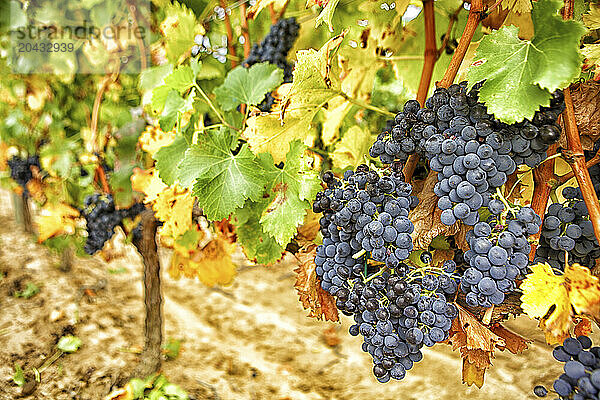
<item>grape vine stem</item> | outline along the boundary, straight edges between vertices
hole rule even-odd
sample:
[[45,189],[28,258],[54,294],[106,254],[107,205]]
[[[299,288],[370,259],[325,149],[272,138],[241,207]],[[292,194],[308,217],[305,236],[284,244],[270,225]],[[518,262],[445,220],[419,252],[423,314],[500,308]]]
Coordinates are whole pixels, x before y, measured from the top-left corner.
[[423,67],[417,94],[417,99],[423,108],[428,93],[433,73],[433,70],[438,57],[436,41],[435,20],[434,0],[424,0],[423,3],[425,31],[425,50]]
[[[557,182],[557,186],[560,186],[567,182],[570,179],[574,177],[574,173],[575,172],[571,171],[570,172],[566,174],[561,176],[555,175],[554,178]],[[600,163],[600,150],[598,150],[592,159],[588,160],[586,164],[586,168],[588,169]]]
[[[434,0],[423,0],[425,34],[425,44],[424,61],[419,85],[417,93],[417,100],[423,108],[430,86],[434,67],[438,57],[438,51],[436,41]],[[419,160],[419,156],[415,154],[410,155],[402,171],[406,182],[410,182]]]
[[234,68],[237,66],[236,49],[235,51],[233,32],[229,15],[226,10],[228,10],[226,0],[220,0],[220,5],[225,12],[224,17],[224,21],[226,30],[227,40],[227,44],[229,55],[234,58],[230,58],[231,62],[231,67]]
[[563,114],[563,121],[566,133],[568,150],[564,152],[566,160],[571,167],[580,189],[592,223],[594,228],[596,238],[600,239],[600,205],[586,165],[585,158],[575,118],[573,100],[572,100],[570,88],[565,88],[564,91],[565,104],[566,108]]
[[462,34],[458,45],[447,69],[442,79],[439,83],[439,87],[448,87],[453,83],[471,42],[474,34],[481,20],[483,9],[483,0],[472,0],[469,14],[465,28]]
[[463,11],[463,6],[461,5],[454,13],[449,16],[449,22],[446,33],[445,34],[439,49],[438,50],[437,55],[438,59],[441,56],[445,49],[450,39],[450,35],[454,24],[458,19],[458,16],[462,9]]
[[[536,167],[533,171],[534,191],[532,197],[532,201],[531,206],[537,215],[543,220],[547,206],[552,187],[551,179],[553,175],[555,163],[555,158],[553,158],[557,150],[558,144],[551,145],[547,152],[549,161],[543,163]],[[532,262],[535,256],[536,246],[532,246],[529,257]],[[534,240],[539,240],[541,233],[541,225],[540,230],[532,236]]]
[[242,33],[244,40],[243,46],[244,48],[244,57],[248,59],[251,49],[251,44],[250,40],[248,23],[246,14],[247,12],[247,4],[243,2],[240,6],[240,14]]

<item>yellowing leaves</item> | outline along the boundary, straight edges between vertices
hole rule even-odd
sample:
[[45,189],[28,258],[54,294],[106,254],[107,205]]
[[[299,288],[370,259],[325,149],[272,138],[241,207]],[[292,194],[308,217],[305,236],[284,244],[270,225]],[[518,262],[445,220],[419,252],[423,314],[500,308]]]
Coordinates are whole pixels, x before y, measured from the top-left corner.
[[374,141],[374,137],[357,126],[353,126],[346,132],[341,140],[336,144],[332,156],[333,166],[337,168],[343,169],[347,167],[355,167],[364,162],[364,155],[368,153],[369,148]]
[[523,293],[521,297],[523,311],[532,318],[540,318],[540,327],[546,332],[546,339],[549,344],[559,343],[569,335],[569,330],[572,325],[574,316],[588,316],[594,318],[600,318],[600,285],[597,277],[591,275],[589,269],[576,264],[567,266],[563,275],[556,275],[548,264],[539,263],[531,267],[533,272],[527,276],[521,286]]
[[161,230],[161,235],[175,239],[182,235],[192,227],[192,213],[194,201],[189,189],[182,189],[178,185],[168,186],[159,178],[157,170],[153,169],[146,171],[139,169],[135,169],[131,179],[133,189],[145,194],[144,202],[151,205],[158,219],[165,222]]
[[262,114],[250,117],[243,135],[246,139],[251,150],[256,154],[266,152],[271,154],[275,163],[283,161],[289,148],[289,143],[297,139],[305,141],[310,141],[313,135],[312,121],[318,111],[340,93],[333,89],[331,80],[329,76],[330,62],[329,56],[331,51],[342,42],[345,32],[328,41],[319,51],[312,49],[298,51],[293,74],[293,81],[282,100],[280,109],[270,114]]
[[152,125],[148,125],[145,130],[141,135],[138,141],[142,149],[143,150],[148,153],[152,156],[161,148],[170,145],[175,140],[176,134],[174,130],[169,131],[165,132],[157,126]]
[[192,225],[192,213],[194,200],[188,188],[182,189],[177,186],[173,186],[166,189],[157,196],[157,199],[152,206],[156,216],[160,220],[165,222],[161,230],[161,235],[177,238],[185,233]]
[[79,216],[79,211],[62,202],[58,204],[50,204],[41,209],[39,215],[35,218],[38,229],[38,242],[43,242],[52,237],[64,234],[71,234],[75,233],[76,221]]
[[254,19],[266,6],[273,5],[274,10],[281,10],[287,2],[286,0],[257,0],[256,3],[249,8],[248,9],[246,14],[248,19]]
[[335,304],[335,299],[321,287],[320,280],[317,278],[315,269],[316,267],[314,260],[317,246],[314,244],[309,244],[301,249],[296,255],[300,265],[294,270],[297,273],[295,287],[299,295],[303,307],[310,310],[309,316],[320,320],[324,318],[326,320],[336,322],[339,320],[338,311]]
[[145,194],[144,203],[151,203],[157,200],[159,194],[168,187],[160,178],[157,171],[153,168],[149,170],[142,170],[138,168],[135,168],[131,179],[133,191],[134,190]]
[[236,273],[236,267],[230,256],[236,247],[223,234],[219,232],[205,245],[201,246],[202,233],[196,229],[185,234],[191,238],[185,244],[180,241],[176,242],[174,251],[169,269],[169,274],[173,277],[177,279],[183,276],[189,278],[197,278],[204,284],[209,286],[230,284]]

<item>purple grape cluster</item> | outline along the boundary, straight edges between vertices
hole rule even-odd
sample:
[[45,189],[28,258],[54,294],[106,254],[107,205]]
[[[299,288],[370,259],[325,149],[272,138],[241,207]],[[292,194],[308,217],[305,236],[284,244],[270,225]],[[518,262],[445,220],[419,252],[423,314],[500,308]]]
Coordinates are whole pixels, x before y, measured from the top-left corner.
[[556,269],[562,270],[564,266],[566,253],[569,263],[578,263],[589,268],[594,267],[600,255],[600,246],[594,232],[593,225],[589,218],[589,213],[579,188],[567,187],[561,192],[567,201],[565,204],[554,203],[549,206],[544,218],[539,244],[536,250],[534,262],[546,262]]
[[[285,19],[281,19],[271,26],[269,33],[266,35],[260,44],[254,44],[248,57],[241,63],[246,69],[257,63],[266,62],[276,65],[284,71],[284,83],[288,83],[292,81],[292,76],[293,64],[287,61],[287,57],[289,52],[292,48],[299,34],[300,26],[294,17]],[[259,106],[257,107],[263,111],[270,111],[274,103],[274,98],[270,92]]]
[[14,156],[9,159],[7,163],[9,167],[10,171],[10,177],[20,186],[27,192],[27,188],[26,186],[31,179],[33,179],[33,175],[31,167],[36,167],[41,170],[39,156],[34,155],[26,158],[22,158],[18,156]]
[[529,262],[529,253],[532,247],[526,238],[539,231],[541,219],[530,206],[507,210],[501,200],[491,199],[488,208],[491,214],[487,221],[477,223],[472,230],[467,233],[466,238],[470,249],[464,253],[464,259],[470,266],[464,271],[461,281],[461,288],[466,294],[466,300],[467,304],[474,307],[478,306],[487,307],[501,304],[504,300],[506,292],[516,290],[515,279],[526,274]]
[[[86,221],[86,227],[88,235],[84,247],[85,253],[92,255],[103,248],[106,241],[110,240],[115,232],[115,228],[126,218],[134,218],[146,208],[142,203],[136,203],[129,208],[125,209],[116,209],[112,195],[104,195],[97,193],[87,196],[84,200],[84,209],[81,211]],[[140,229],[138,234],[142,234]]]
[[[592,340],[586,336],[580,336],[576,339],[572,338],[565,339],[562,345],[556,347],[553,351],[553,357],[558,361],[564,363],[564,372],[554,381],[553,388],[558,395],[560,399],[581,400],[596,400],[600,398],[600,347],[596,346],[592,347]],[[534,393],[539,397],[545,397],[548,391],[544,386],[535,386]]]
[[[445,261],[442,270],[434,268],[415,269],[404,262],[412,252],[411,234],[414,228],[408,217],[410,209],[416,207],[417,199],[411,195],[412,186],[404,181],[399,164],[393,164],[390,169],[378,172],[365,165],[358,166],[355,171],[346,171],[343,180],[339,180],[329,171],[322,176],[327,188],[318,194],[313,205],[314,211],[323,213],[320,223],[324,243],[316,248],[316,272],[323,288],[335,297],[337,306],[344,314],[353,316],[356,323],[349,329],[352,335],[360,335],[364,338],[363,349],[373,357],[375,377],[383,383],[393,379],[402,379],[414,363],[422,360],[421,348],[447,339],[452,320],[457,314],[457,308],[447,301],[445,295],[454,295],[458,286],[458,277],[454,274],[456,265],[453,261]],[[430,255],[422,260],[428,264],[431,260]]]

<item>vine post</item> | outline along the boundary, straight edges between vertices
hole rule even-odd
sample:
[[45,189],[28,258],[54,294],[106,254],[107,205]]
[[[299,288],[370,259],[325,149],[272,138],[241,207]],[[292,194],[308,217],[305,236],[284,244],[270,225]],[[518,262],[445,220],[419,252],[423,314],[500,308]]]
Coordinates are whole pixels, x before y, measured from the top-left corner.
[[145,210],[141,215],[142,237],[133,243],[142,257],[144,269],[143,278],[145,314],[144,333],[144,348],[141,354],[139,363],[134,372],[134,376],[143,378],[157,372],[161,366],[163,330],[163,312],[162,308],[163,300],[161,291],[160,264],[156,241],[157,223],[152,210]]
[[29,195],[25,191],[20,195],[16,193],[11,193],[13,204],[13,209],[15,218],[17,222],[22,226],[24,231],[29,234],[33,234],[34,232],[33,226],[30,206],[29,199]]

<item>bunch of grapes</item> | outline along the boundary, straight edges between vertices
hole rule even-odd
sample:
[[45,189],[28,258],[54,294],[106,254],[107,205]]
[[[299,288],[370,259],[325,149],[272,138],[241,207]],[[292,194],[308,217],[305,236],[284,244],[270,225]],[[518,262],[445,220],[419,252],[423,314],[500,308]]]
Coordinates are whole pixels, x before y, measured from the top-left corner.
[[82,213],[86,221],[86,225],[88,234],[84,249],[86,253],[92,255],[103,248],[105,242],[111,239],[115,232],[115,228],[126,218],[134,218],[146,208],[142,203],[135,203],[131,208],[116,210],[112,194],[104,195],[96,193],[88,196],[84,200],[84,207]]
[[527,237],[539,231],[541,219],[530,207],[513,208],[507,209],[500,200],[491,199],[488,208],[491,214],[487,221],[477,223],[472,230],[467,233],[466,238],[470,249],[464,253],[464,260],[470,265],[463,273],[460,287],[466,294],[466,299],[467,304],[474,307],[478,306],[487,307],[500,304],[504,301],[505,293],[516,290],[515,279],[526,275],[531,247]]
[[594,232],[593,225],[589,218],[589,213],[586,205],[582,198],[581,192],[578,188],[566,187],[562,193],[567,202],[563,204],[559,203],[554,203],[550,205],[545,215],[538,247],[536,251],[535,262],[548,262],[552,267],[562,270],[565,262],[576,263],[592,268],[600,256],[600,246]]
[[430,168],[438,173],[438,182],[433,190],[440,199],[438,205],[443,211],[441,218],[444,224],[451,225],[460,220],[465,224],[473,226],[479,221],[479,209],[487,206],[491,193],[506,183],[507,176],[515,172],[518,164],[537,165],[545,158],[548,145],[557,141],[561,133],[555,122],[557,116],[564,109],[563,94],[558,91],[553,96],[550,107],[543,107],[532,120],[512,125],[503,124],[487,113],[486,107],[478,101],[478,84],[467,94],[465,81],[447,88],[438,88],[431,97],[426,100],[426,108],[421,108],[416,100],[407,101],[402,112],[397,114],[393,128],[380,134],[370,150],[370,156],[380,158],[383,163],[390,163],[396,160],[404,163],[410,154],[424,155],[429,161]]
[[[446,300],[446,295],[454,295],[458,286],[458,278],[454,273],[456,265],[452,260],[446,261],[442,268],[414,268],[405,263],[413,248],[411,236],[414,226],[408,217],[410,209],[415,207],[419,201],[412,194],[412,186],[404,182],[400,164],[394,164],[387,170],[377,172],[362,164],[353,171],[346,171],[343,180],[339,180],[329,171],[322,176],[327,188],[318,194],[313,207],[315,212],[323,212],[320,222],[323,244],[317,247],[315,260],[317,273],[323,288],[335,297],[337,306],[344,314],[354,316],[355,324],[349,329],[352,335],[363,335],[363,350],[373,357],[374,366],[373,373],[380,382],[403,378],[412,365],[424,358],[420,350],[423,345],[429,346],[447,339],[452,320],[458,313],[457,308]],[[429,264],[432,255],[424,252],[423,261]]]
[[[560,399],[584,400],[587,399],[598,399],[598,395],[600,391],[600,347],[596,346],[592,347],[592,342],[590,338],[586,336],[580,336],[576,339],[567,337],[561,346],[557,346],[553,351],[554,358],[558,361],[564,363],[564,372],[553,384],[554,391],[559,395]],[[539,397],[545,397],[549,391],[543,386],[535,386],[534,393]]]
[[19,185],[27,191],[26,186],[31,179],[33,179],[33,175],[31,167],[36,167],[41,170],[39,156],[35,155],[24,158],[15,155],[9,159],[7,163],[10,169],[10,177]]
[[[299,34],[300,26],[294,17],[286,19],[281,19],[271,26],[269,33],[265,36],[260,44],[253,44],[250,54],[241,64],[247,68],[257,63],[266,62],[276,65],[284,71],[284,83],[288,83],[292,81],[292,76],[293,64],[287,61],[287,57]],[[274,98],[270,92],[258,107],[261,111],[270,111],[274,103]]]

